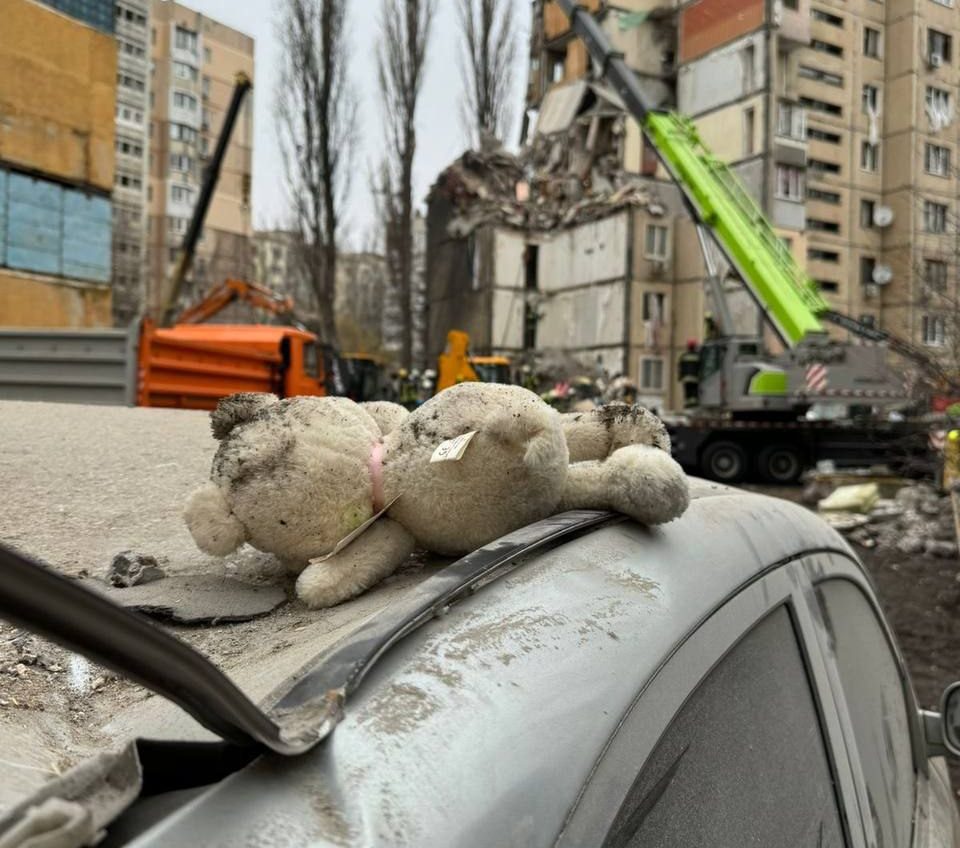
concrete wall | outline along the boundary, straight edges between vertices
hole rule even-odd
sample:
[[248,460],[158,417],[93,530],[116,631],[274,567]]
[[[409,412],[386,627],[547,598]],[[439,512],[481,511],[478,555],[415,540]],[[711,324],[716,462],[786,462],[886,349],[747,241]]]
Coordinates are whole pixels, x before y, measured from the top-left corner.
[[112,327],[111,300],[110,287],[67,283],[62,280],[0,268],[0,326],[52,328]]
[[764,21],[764,0],[695,0],[682,8],[680,15],[680,41],[679,58],[681,62],[687,62],[705,54],[716,48],[760,27]]
[[114,109],[116,89],[117,48],[113,37],[29,0],[6,0],[3,5],[3,34],[0,40],[0,161],[44,173],[66,181],[90,185],[110,192],[114,178]]
[[611,217],[565,230],[541,245],[539,253],[538,278],[538,288],[544,292],[552,292],[596,282],[622,279],[627,276],[628,216],[626,212]]
[[[754,32],[718,49],[701,59],[689,62],[678,68],[677,85],[678,112],[695,117],[764,88],[766,77],[766,41],[762,32]],[[751,47],[753,52],[751,75],[746,52]]]

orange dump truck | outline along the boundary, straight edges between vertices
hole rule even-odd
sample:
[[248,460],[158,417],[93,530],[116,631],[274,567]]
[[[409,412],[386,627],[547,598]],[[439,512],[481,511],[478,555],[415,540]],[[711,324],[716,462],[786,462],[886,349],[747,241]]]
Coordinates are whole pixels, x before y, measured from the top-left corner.
[[315,334],[294,327],[253,324],[178,324],[168,328],[160,328],[145,320],[141,334],[138,359],[137,404],[143,406],[213,409],[220,398],[235,392],[271,392],[283,397],[298,395],[325,395],[325,357]]

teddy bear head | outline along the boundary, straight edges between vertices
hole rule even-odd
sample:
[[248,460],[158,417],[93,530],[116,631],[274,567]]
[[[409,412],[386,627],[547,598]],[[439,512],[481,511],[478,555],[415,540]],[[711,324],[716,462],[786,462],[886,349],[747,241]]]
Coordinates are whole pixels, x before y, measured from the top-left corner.
[[359,406],[341,397],[296,397],[280,401],[272,394],[242,393],[223,399],[211,417],[213,435],[221,442],[212,463],[211,480],[191,495],[184,514],[188,528],[200,550],[223,557],[246,542],[293,565],[304,565],[310,558],[329,553],[338,542],[379,510],[381,432],[375,420]]

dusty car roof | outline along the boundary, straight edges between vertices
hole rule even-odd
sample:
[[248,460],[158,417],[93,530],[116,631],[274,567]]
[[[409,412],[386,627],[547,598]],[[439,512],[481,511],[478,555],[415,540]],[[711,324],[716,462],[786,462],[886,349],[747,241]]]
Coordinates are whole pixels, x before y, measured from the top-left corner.
[[[663,528],[645,528],[625,519],[615,521],[529,558],[509,574],[489,584],[395,646],[378,662],[348,705],[343,721],[321,747],[293,761],[267,755],[206,793],[139,844],[241,844],[251,833],[268,834],[272,844],[551,844],[556,834],[544,832],[542,822],[560,821],[595,763],[596,755],[639,690],[690,631],[728,597],[771,566],[808,550],[848,550],[844,542],[812,513],[787,502],[697,482],[689,513]],[[548,780],[552,791],[537,791]]]

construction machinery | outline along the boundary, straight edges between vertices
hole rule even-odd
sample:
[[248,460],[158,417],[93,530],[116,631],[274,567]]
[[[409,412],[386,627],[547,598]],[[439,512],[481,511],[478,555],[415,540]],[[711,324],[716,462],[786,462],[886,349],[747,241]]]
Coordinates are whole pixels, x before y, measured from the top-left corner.
[[439,356],[436,391],[440,391],[461,382],[475,381],[507,383],[511,382],[510,360],[502,356],[472,356],[469,352],[469,334],[459,330],[450,330],[447,335],[447,345],[444,353]]
[[[762,476],[779,483],[797,479],[806,463],[827,457],[843,464],[861,464],[877,456],[890,460],[890,445],[912,434],[888,422],[812,422],[801,419],[812,404],[824,401],[868,408],[908,402],[902,377],[887,366],[887,353],[891,350],[912,360],[936,380],[945,377],[937,362],[911,344],[832,309],[810,277],[800,268],[757,205],[729,168],[706,148],[690,118],[653,108],[622,54],[614,51],[594,17],[574,0],[557,0],[608,83],[614,88],[677,185],[697,230],[707,269],[707,280],[719,319],[719,337],[704,342],[701,361],[699,410],[686,424],[674,426],[675,454],[685,464],[732,483],[750,472],[752,458]],[[761,338],[726,335],[732,328],[714,248],[737,276],[786,349],[780,356],[768,357]],[[855,334],[864,343],[856,344],[832,339],[825,328],[828,322]]]

